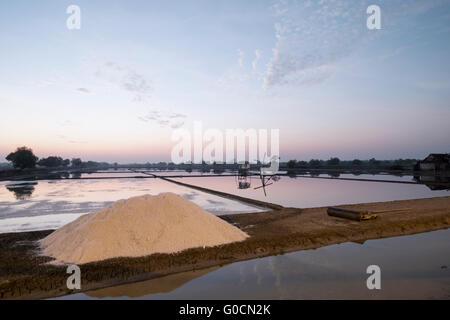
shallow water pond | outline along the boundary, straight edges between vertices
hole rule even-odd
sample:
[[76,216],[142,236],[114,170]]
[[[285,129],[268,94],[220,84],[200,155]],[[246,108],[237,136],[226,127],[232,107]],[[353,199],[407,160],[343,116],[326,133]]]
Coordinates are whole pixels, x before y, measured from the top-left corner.
[[[125,299],[133,298],[148,299],[450,299],[450,229],[414,235],[366,241],[364,244],[346,243],[324,247],[314,250],[307,250],[230,264],[221,268],[213,268],[176,274],[161,278],[65,296],[59,299],[100,299],[104,298]],[[381,290],[369,290],[366,283],[369,276],[366,272],[368,265],[378,265],[381,270]]]
[[[266,187],[266,196],[261,188],[253,189],[261,186],[260,178],[255,176],[248,179],[250,187],[246,189],[239,189],[236,177],[197,177],[175,178],[173,180],[222,191],[250,198],[278,204],[288,207],[298,207],[303,208],[329,206],[334,205],[376,202],[445,196],[450,196],[450,192],[446,190],[432,190],[425,185],[360,181],[352,181],[332,179],[323,179],[281,176],[279,181],[274,181],[272,185]],[[340,175],[344,178],[412,181],[412,177],[399,177],[384,175]]]
[[[108,171],[81,174],[77,178],[93,178],[74,180],[68,179],[12,182],[4,181],[0,183],[0,233],[50,229],[54,229],[72,221],[81,215],[101,209],[115,201],[145,194],[157,194],[161,192],[174,192],[196,203],[216,215],[245,213],[264,210],[250,205],[202,192],[150,177],[146,174],[124,170]],[[431,190],[426,185],[321,179],[283,176],[266,188],[267,196],[261,188],[254,189],[262,185],[259,177],[249,177],[250,186],[246,189],[239,189],[236,177],[228,172],[216,177],[198,177],[174,178],[174,180],[209,188],[263,201],[275,203],[290,207],[313,207],[344,204],[385,201],[444,196],[449,196],[450,192]],[[379,179],[390,180],[413,181],[411,176],[400,177],[385,175],[362,175],[358,176],[343,174],[343,178]],[[157,171],[158,175],[174,175],[174,171]],[[95,179],[95,178],[122,177],[118,179]],[[144,178],[131,178],[131,176],[141,176]],[[186,174],[186,172],[180,171],[175,174]]]
[[18,182],[0,182],[0,233],[52,229],[57,228],[76,219],[81,215],[99,210],[115,201],[145,194],[151,194],[155,195],[162,192],[174,192],[194,202],[206,210],[217,215],[224,214],[262,211],[262,209],[239,202],[184,187],[155,178],[139,179],[126,178],[124,179],[90,180],[58,180]]

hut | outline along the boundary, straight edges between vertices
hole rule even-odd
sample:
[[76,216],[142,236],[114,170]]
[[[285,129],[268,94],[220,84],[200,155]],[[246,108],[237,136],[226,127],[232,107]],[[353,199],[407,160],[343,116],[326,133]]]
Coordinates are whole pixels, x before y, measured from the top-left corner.
[[450,171],[450,154],[431,154],[428,156],[423,160],[419,162],[419,167],[421,171]]

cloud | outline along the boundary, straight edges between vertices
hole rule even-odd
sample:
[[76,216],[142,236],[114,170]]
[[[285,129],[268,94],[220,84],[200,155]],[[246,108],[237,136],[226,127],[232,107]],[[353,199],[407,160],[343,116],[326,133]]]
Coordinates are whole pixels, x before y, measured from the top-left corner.
[[58,134],[60,135],[56,135],[62,140],[63,140],[68,143],[75,144],[85,144],[89,142],[85,141],[81,141],[72,139],[64,135]]
[[183,114],[177,113],[173,113],[168,116],[168,117],[172,119],[181,118],[186,118],[187,116]]
[[169,126],[173,129],[177,129],[180,128],[184,125],[184,121],[180,121],[175,123],[174,123]]
[[239,70],[236,70],[236,68],[231,68],[233,69],[227,70],[217,81],[217,85],[221,88],[219,89],[229,91],[238,88],[240,88],[243,83],[250,79],[249,73],[242,71],[242,68],[239,68]]
[[187,116],[181,113],[165,112],[159,110],[153,109],[148,112],[147,115],[138,117],[139,120],[148,123],[154,123],[164,128],[169,127],[173,129],[179,128],[183,126],[185,122],[184,120]]
[[77,88],[76,90],[82,93],[89,94],[91,91],[85,88]]
[[[60,132],[62,132],[66,133],[68,128],[80,127],[82,124],[76,121],[75,121],[67,119],[66,120],[62,120],[57,122],[57,126],[61,127]],[[70,137],[65,134],[60,133],[55,136],[67,143],[76,144],[85,144],[89,142],[87,141],[74,139],[73,137]]]
[[58,82],[54,80],[42,80],[37,82],[37,86],[42,88],[44,87],[48,87],[52,86],[57,85]]
[[139,116],[138,119],[144,122],[149,122],[150,119],[143,117]]
[[152,87],[149,81],[144,76],[133,69],[129,67],[110,61],[99,67],[95,75],[108,81],[116,85],[123,90],[129,92],[132,96],[134,101],[144,101],[150,98],[152,91]]
[[261,54],[260,50],[256,49],[258,50],[255,50],[255,58],[252,62],[252,70],[255,71],[256,71],[257,65],[259,60],[261,56]]
[[272,50],[272,56],[267,66],[262,86],[266,89],[289,84],[294,85],[317,83],[327,80],[338,67],[341,61],[352,54],[359,46],[388,30],[393,28],[402,18],[424,13],[434,6],[440,4],[442,0],[421,1],[417,0],[379,0],[377,4],[381,7],[382,30],[371,31],[367,29],[366,24],[367,15],[366,8],[373,3],[369,0],[355,1],[340,0],[300,1],[292,1],[282,0],[276,2],[272,9],[277,20],[274,26],[276,43]]
[[292,83],[297,84],[323,81],[330,76],[329,70],[334,69],[332,65],[349,54],[360,41],[367,30],[364,23],[365,15],[365,6],[352,1],[329,1],[323,0],[319,1],[290,2],[284,1],[277,3],[275,15],[279,17],[279,21],[274,25],[276,44],[272,51],[272,57],[268,64],[263,84],[265,89],[275,86]]
[[73,126],[75,125],[74,121],[67,119],[66,120],[60,121],[58,123],[59,126],[64,127],[68,127]]
[[135,71],[130,71],[123,79],[122,84],[122,88],[134,94],[134,100],[140,101],[150,94],[151,88],[149,84],[145,78],[141,75],[134,72]]
[[[252,62],[245,63],[245,53],[242,49],[237,49],[238,59],[237,63],[226,69],[218,79],[216,84],[220,87],[220,90],[231,91],[240,90],[243,84],[249,80],[253,79],[257,79],[260,81],[262,78],[263,73],[257,72],[257,68],[259,61],[261,57],[261,51],[258,49],[254,49],[255,57]],[[247,67],[250,65],[251,69]]]
[[245,53],[240,49],[237,50],[238,54],[238,65],[241,67],[243,67],[243,64]]

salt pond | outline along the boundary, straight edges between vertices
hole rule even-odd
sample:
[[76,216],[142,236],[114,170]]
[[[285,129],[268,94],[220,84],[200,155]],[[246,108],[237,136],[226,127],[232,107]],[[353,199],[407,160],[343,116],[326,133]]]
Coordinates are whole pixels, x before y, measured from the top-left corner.
[[[157,194],[161,192],[174,192],[196,203],[216,215],[246,213],[264,210],[250,205],[195,190],[155,178],[150,178],[147,174],[121,170],[117,172],[109,171],[82,174],[80,178],[95,178],[74,180],[69,179],[10,182],[0,182],[0,233],[52,229],[58,228],[84,214],[98,210],[118,200],[145,194]],[[199,177],[173,178],[179,181],[255,199],[291,207],[313,207],[344,204],[399,200],[443,196],[449,196],[450,192],[432,190],[424,185],[359,181],[333,180],[282,176],[280,180],[267,187],[267,196],[259,189],[253,189],[261,184],[259,177],[252,177],[250,189],[238,189],[235,176],[222,176],[213,177]],[[345,174],[343,178],[377,179],[390,180],[413,181],[412,177],[408,176],[401,177],[385,175],[363,175],[357,176]],[[158,171],[158,175],[174,175],[173,171],[162,172]],[[120,177],[122,179],[94,179]],[[144,178],[131,178],[138,175]],[[187,174],[180,171],[175,174]]]
[[[450,299],[450,229],[414,235],[366,241],[364,244],[350,243],[329,246],[313,250],[307,250],[230,264],[221,268],[213,268],[176,274],[152,280],[129,284],[61,297],[60,299],[99,299],[103,298],[126,299],[132,298],[151,299]],[[381,270],[381,290],[368,290],[366,283],[369,276],[366,272],[368,265],[378,265]]]
[[[227,266],[177,274],[152,280],[67,296],[62,298],[77,299],[113,297],[121,299],[132,297],[140,297],[146,299],[270,299],[335,298],[339,299],[378,298],[450,298],[450,230],[446,230],[409,236],[368,241],[363,244],[347,243],[236,263]],[[138,174],[130,172],[97,172],[83,177],[101,177],[121,176],[123,179],[75,180],[70,179],[20,182],[0,182],[0,233],[50,229],[58,228],[83,214],[101,209],[114,201],[148,193],[173,192],[179,194],[215,214],[254,212],[262,209],[181,186],[157,178],[130,178]],[[260,190],[253,189],[261,184],[257,177],[251,178],[251,188],[238,190],[236,177],[196,177],[179,178],[175,180],[251,198],[293,207],[312,207],[343,204],[423,198],[450,195],[447,190],[434,191],[424,185],[375,182],[283,177],[267,188],[267,196]],[[366,288],[366,267],[373,264],[380,265],[382,273],[382,290],[371,291]],[[345,178],[355,178],[412,181],[411,177],[340,175]]]
[[[278,204],[288,207],[297,207],[304,208],[357,203],[377,202],[446,196],[450,196],[450,192],[446,190],[432,190],[425,185],[415,184],[392,183],[369,181],[353,181],[333,179],[322,179],[295,177],[282,176],[280,180],[265,188],[268,196],[265,196],[262,189],[253,189],[261,185],[260,177],[251,177],[251,186],[247,189],[238,189],[235,177],[197,177],[174,178],[174,180],[239,195],[245,197]],[[412,177],[405,176],[401,178],[387,175],[361,175],[357,176],[345,174],[340,176],[344,178],[412,181]]]
[[115,201],[145,194],[151,194],[155,195],[162,192],[174,192],[194,202],[206,210],[217,215],[228,213],[241,213],[262,211],[262,209],[239,202],[184,187],[155,178],[141,179],[126,178],[124,179],[92,180],[70,180],[66,179],[58,180],[20,182],[0,182],[0,233],[52,229],[58,228],[84,214],[99,210]]

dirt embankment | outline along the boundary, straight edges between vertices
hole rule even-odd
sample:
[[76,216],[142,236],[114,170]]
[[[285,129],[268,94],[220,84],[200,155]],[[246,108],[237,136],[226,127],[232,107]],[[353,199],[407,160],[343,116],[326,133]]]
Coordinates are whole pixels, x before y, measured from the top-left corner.
[[[374,220],[359,222],[328,216],[325,208],[300,209],[292,208],[282,208],[265,212],[224,216],[225,220],[239,227],[251,236],[246,241],[222,245],[217,247],[189,249],[175,254],[154,254],[149,256],[136,258],[119,258],[85,264],[81,265],[82,291],[135,281],[149,279],[173,273],[221,265],[237,261],[284,253],[298,250],[316,248],[327,245],[350,241],[359,242],[371,239],[404,235],[443,229],[450,227],[450,197],[339,206],[343,208],[372,211],[398,209],[407,210],[382,213]],[[43,231],[0,235],[0,299],[35,298],[42,298],[72,293],[66,287],[66,267],[44,264],[52,259],[38,255],[36,241],[48,235],[52,231]]]

